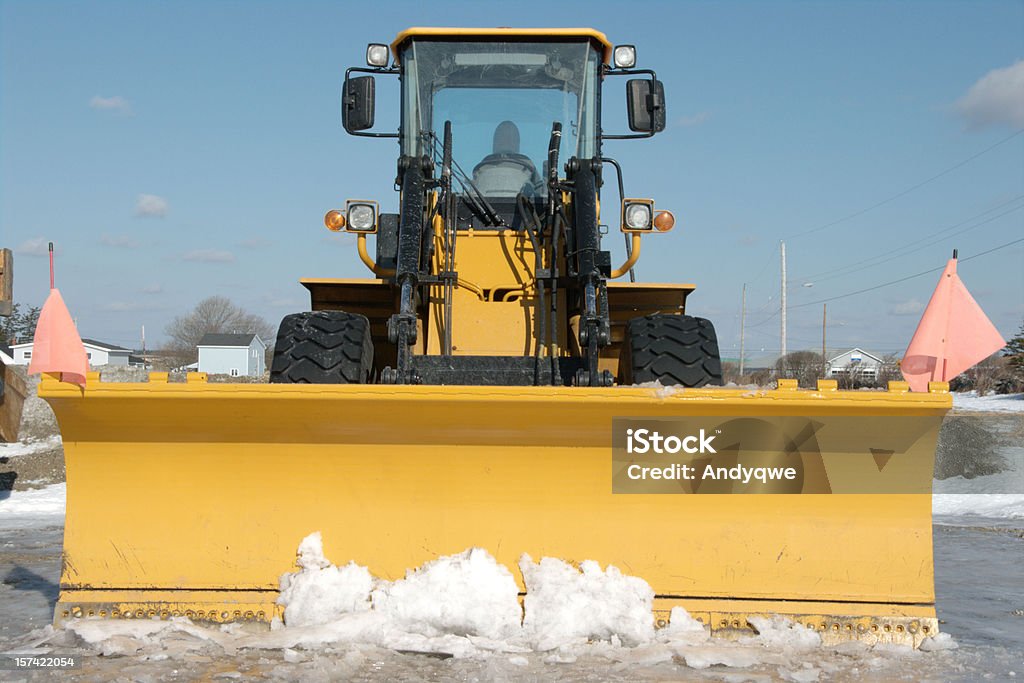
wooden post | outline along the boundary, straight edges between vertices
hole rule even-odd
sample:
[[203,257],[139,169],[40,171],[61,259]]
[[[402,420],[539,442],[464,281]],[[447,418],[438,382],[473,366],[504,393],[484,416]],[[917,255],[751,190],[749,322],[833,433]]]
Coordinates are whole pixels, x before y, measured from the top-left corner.
[[[0,250],[0,315],[5,316],[11,316],[13,308],[13,254],[11,250],[5,248]],[[6,343],[8,340],[0,340]]]

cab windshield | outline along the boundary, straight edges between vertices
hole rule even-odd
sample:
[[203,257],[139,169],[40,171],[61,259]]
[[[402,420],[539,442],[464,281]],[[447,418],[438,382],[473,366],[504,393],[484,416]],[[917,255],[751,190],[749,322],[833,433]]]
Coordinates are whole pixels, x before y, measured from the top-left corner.
[[515,198],[520,192],[540,198],[547,193],[543,180],[553,122],[560,122],[563,129],[559,157],[563,161],[571,157],[590,158],[596,154],[596,100],[599,53],[586,39],[557,42],[466,42],[414,39],[402,52],[403,78],[402,153],[413,156],[429,155],[439,161],[445,121],[452,121],[453,158],[463,174],[463,192],[468,179],[487,198]]

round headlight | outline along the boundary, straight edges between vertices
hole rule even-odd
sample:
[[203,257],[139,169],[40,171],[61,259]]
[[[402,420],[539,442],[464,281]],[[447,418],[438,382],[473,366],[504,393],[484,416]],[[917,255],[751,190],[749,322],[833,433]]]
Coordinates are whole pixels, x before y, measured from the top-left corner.
[[350,207],[348,213],[348,224],[350,229],[361,231],[372,230],[375,225],[375,212],[372,206],[364,204],[357,204]]
[[631,229],[637,230],[648,229],[651,224],[651,210],[649,206],[645,204],[632,204],[626,207],[625,218],[626,226]]

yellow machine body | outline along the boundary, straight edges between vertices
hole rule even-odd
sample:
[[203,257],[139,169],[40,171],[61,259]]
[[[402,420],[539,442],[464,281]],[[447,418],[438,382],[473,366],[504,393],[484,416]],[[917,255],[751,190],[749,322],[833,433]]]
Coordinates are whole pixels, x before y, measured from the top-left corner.
[[307,533],[322,532],[328,557],[339,564],[354,559],[382,578],[395,579],[429,559],[475,547],[485,548],[513,571],[521,553],[611,564],[648,581],[656,593],[656,615],[664,620],[672,606],[682,605],[717,631],[744,630],[748,614],[781,613],[806,621],[829,637],[857,637],[915,643],[935,631],[930,493],[830,494],[637,495],[612,493],[611,423],[618,416],[801,416],[827,424],[831,418],[870,420],[882,416],[932,420],[914,447],[929,464],[941,418],[951,405],[948,393],[854,392],[795,390],[688,389],[670,394],[659,388],[461,387],[212,384],[196,373],[188,383],[166,383],[166,375],[152,372],[149,383],[106,383],[91,375],[85,390],[47,378],[39,390],[55,409],[64,437],[68,489],[63,571],[56,620],[87,616],[125,617],[185,615],[215,621],[273,618],[280,574],[293,570],[297,544]]
[[[84,389],[48,378],[39,387],[61,424],[66,461],[67,509],[61,590],[55,620],[186,615],[203,621],[270,620],[277,613],[278,578],[294,568],[296,547],[306,535],[320,530],[331,561],[363,563],[376,576],[394,580],[430,559],[476,547],[485,548],[513,572],[522,553],[612,565],[647,581],[656,592],[655,613],[660,623],[679,604],[720,633],[743,632],[750,614],[784,614],[810,625],[829,639],[855,638],[916,644],[935,632],[930,482],[938,427],[952,400],[940,385],[932,393],[912,394],[899,382],[886,391],[836,392],[835,382],[821,381],[817,390],[799,390],[787,379],[770,391],[707,387],[671,391],[659,386],[469,386],[414,384],[220,384],[193,373],[186,383],[168,383],[166,374],[152,373],[146,383],[108,383],[91,374]],[[817,475],[829,488],[801,493],[615,493],[614,422],[627,419],[803,420],[823,434],[839,424],[848,439],[819,441]],[[534,247],[523,230],[458,228],[449,318],[439,278],[416,290],[414,356],[441,354],[445,320],[451,320],[451,356],[580,358],[578,285],[558,285],[555,341],[548,346],[534,325],[539,307]],[[374,349],[373,376],[396,361],[386,326],[398,308],[400,289],[393,270],[375,264],[358,235],[359,258],[375,273],[373,279],[304,279],[313,311],[338,310],[367,317]],[[652,314],[683,315],[693,284],[615,283],[636,262],[640,237],[632,235],[632,257],[600,284],[610,335],[598,352],[599,369],[617,378],[627,321]],[[852,470],[872,481],[887,467],[909,469],[925,488],[844,487]],[[531,30],[410,29],[394,45],[416,36],[474,36],[478,40],[533,37]],[[914,426],[896,457],[879,423]],[[611,46],[601,33],[565,28],[566,35],[584,37],[608,59]],[[566,263],[543,263],[545,270],[567,274]],[[566,260],[565,244],[548,252]],[[443,271],[437,255],[428,272]],[[438,201],[428,189],[427,209]],[[565,211],[576,211],[567,192]]]

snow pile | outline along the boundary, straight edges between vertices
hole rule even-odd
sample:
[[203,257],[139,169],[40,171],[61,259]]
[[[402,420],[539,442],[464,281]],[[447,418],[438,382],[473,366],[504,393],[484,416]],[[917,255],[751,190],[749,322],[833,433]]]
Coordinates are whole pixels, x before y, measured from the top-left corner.
[[452,635],[499,639],[519,635],[521,614],[517,587],[511,573],[485,550],[473,548],[459,554],[439,558],[408,572],[405,578],[392,582],[373,579],[367,568],[352,562],[342,567],[335,566],[324,556],[320,531],[303,538],[298,551],[299,571],[281,576],[281,593],[278,603],[285,607],[284,622],[289,627],[325,625],[345,620],[345,616],[373,610],[365,619],[349,620],[347,626],[361,632],[349,631],[342,639],[369,637],[374,640],[373,634],[415,634],[430,638]]
[[61,483],[51,485],[41,489],[20,491],[0,492],[0,495],[9,494],[6,498],[0,498],[0,527],[21,527],[31,524],[62,524],[65,510],[66,485]]
[[953,393],[954,409],[961,411],[978,412],[1024,412],[1024,393],[999,395],[992,394],[979,396],[977,392]]
[[748,618],[748,622],[758,633],[751,641],[770,649],[779,650],[790,650],[800,652],[805,652],[821,647],[821,638],[817,632],[787,618],[774,615],[770,617],[760,616],[752,616]]
[[972,515],[986,517],[1008,519],[1024,519],[1024,494],[935,494],[932,498],[932,509],[934,515],[948,516],[963,516]]
[[285,574],[280,578],[281,593],[277,603],[285,606],[284,621],[291,626],[302,626],[326,624],[346,614],[370,610],[370,594],[375,582],[367,569],[352,562],[343,567],[333,566],[324,556],[320,531],[304,538],[299,547],[297,562],[302,569],[296,573]]
[[942,632],[932,637],[927,638],[921,643],[920,647],[921,651],[930,652],[958,649],[959,645],[950,634]]
[[382,582],[373,594],[373,608],[402,630],[434,637],[448,633],[458,635],[477,635],[493,639],[508,638],[520,632],[521,609],[518,600],[518,588],[511,573],[485,550],[474,547],[460,554],[440,558],[408,572],[404,579],[393,582]]
[[668,625],[658,631],[658,639],[664,642],[673,642],[698,643],[706,641],[710,636],[709,630],[700,622],[692,617],[684,607],[673,607],[671,611]]
[[623,575],[615,566],[608,566],[604,572],[597,563],[589,560],[582,563],[578,569],[560,559],[544,558],[536,564],[525,553],[519,563],[527,589],[524,626],[528,638],[538,650],[550,650],[566,644],[594,639],[617,641],[633,646],[648,642],[655,636],[652,610],[654,593],[649,584],[641,578]]

